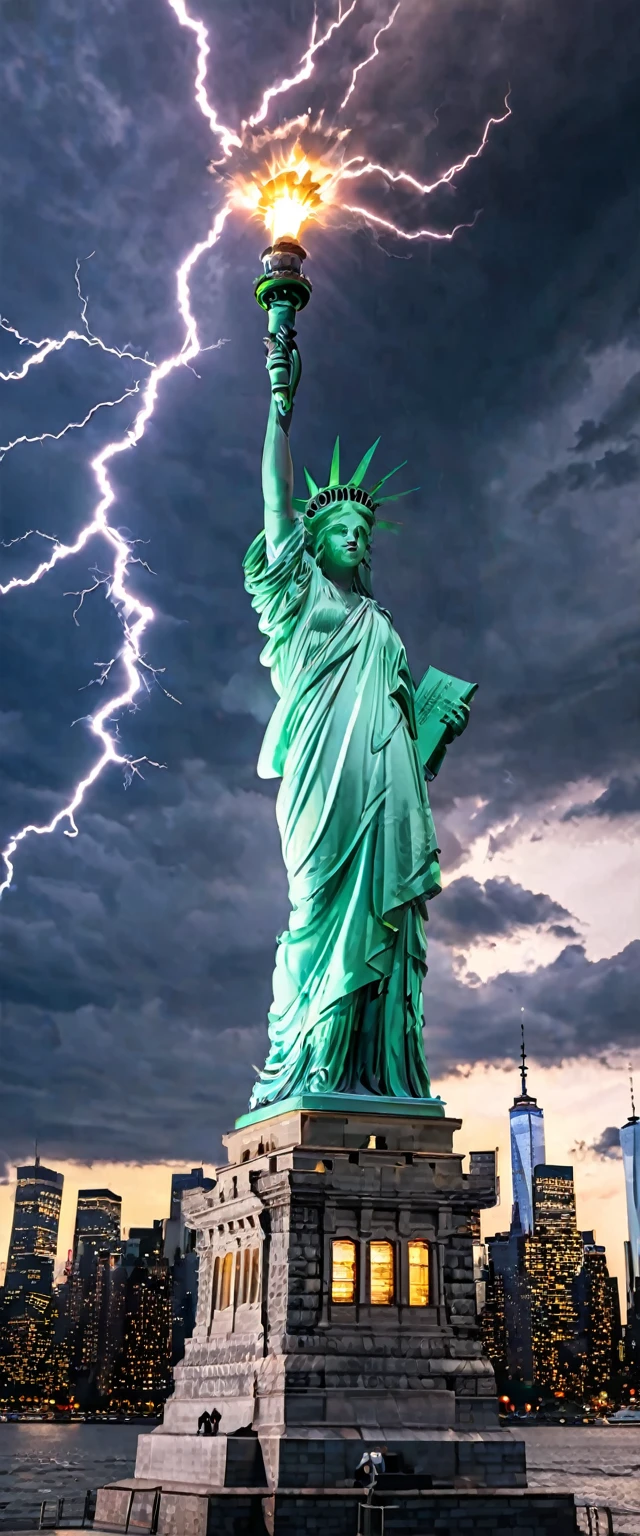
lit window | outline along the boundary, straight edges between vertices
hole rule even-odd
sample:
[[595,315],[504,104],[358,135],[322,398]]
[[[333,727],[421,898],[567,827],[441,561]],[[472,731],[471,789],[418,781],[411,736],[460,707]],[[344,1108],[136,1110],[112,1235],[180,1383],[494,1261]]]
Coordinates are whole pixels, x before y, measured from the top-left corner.
[[231,1300],[232,1282],[235,1259],[235,1253],[227,1253],[224,1258],[222,1268],[221,1290],[220,1301],[220,1309],[224,1311],[230,1304]]
[[418,1240],[408,1243],[409,1271],[409,1305],[414,1306],[429,1306],[429,1250],[426,1242]]
[[353,1303],[355,1299],[356,1273],[356,1247],[353,1241],[345,1239],[337,1239],[332,1242],[332,1269],[331,1298],[333,1302],[342,1303]]
[[394,1259],[392,1243],[384,1241],[372,1241],[369,1246],[370,1254],[370,1300],[373,1305],[388,1305],[393,1303],[394,1297]]

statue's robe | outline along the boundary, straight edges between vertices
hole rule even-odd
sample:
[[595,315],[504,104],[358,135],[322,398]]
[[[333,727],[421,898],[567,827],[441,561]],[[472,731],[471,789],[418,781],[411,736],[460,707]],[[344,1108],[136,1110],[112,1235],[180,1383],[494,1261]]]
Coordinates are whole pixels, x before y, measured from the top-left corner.
[[427,966],[424,924],[416,902],[441,890],[435,831],[416,743],[414,688],[404,648],[387,613],[371,598],[361,597],[353,609],[305,549],[303,524],[299,520],[270,560],[264,532],[253,541],[245,560],[245,580],[267,641],[262,656],[279,699],[265,735],[258,766],[260,777],[281,777],[277,813],[292,908],[289,929],[279,938],[269,1019],[270,1051],[250,1103],[254,1109],[302,1091],[353,1092],[416,1097],[430,1096],[429,1077],[424,1053],[422,985]]

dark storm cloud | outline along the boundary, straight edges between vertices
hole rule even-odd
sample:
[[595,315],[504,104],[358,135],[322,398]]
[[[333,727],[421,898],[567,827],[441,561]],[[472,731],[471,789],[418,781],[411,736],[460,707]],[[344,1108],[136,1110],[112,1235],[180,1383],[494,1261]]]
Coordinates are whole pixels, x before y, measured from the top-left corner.
[[[625,0],[581,11],[537,3],[402,7],[379,61],[359,77],[350,146],[430,179],[472,148],[510,83],[513,119],[492,133],[487,153],[428,204],[370,178],[361,193],[384,215],[443,229],[483,214],[451,244],[409,245],[360,229],[313,230],[310,240],[314,299],[300,324],[304,369],[293,439],[296,464],[324,470],[337,429],[350,463],[382,428],[380,473],[406,457],[421,494],[403,505],[401,538],[378,543],[375,587],[395,614],[417,676],[430,661],[481,682],[469,735],[452,749],[432,793],[447,872],[463,851],[446,818],[455,797],[480,805],[474,825],[499,840],[574,780],[632,783],[639,742],[632,698],[638,663],[636,438],[640,340],[637,235],[639,13]],[[148,653],[180,707],[156,690],[120,722],[125,748],[167,764],[124,792],[116,771],[93,790],[76,838],[34,839],[17,854],[15,888],[1,906],[3,1152],[21,1156],[37,1130],[52,1156],[201,1157],[244,1103],[263,1051],[275,933],[287,916],[271,786],[257,784],[254,767],[270,698],[254,616],[242,588],[241,557],[260,520],[259,462],[266,398],[259,315],[250,296],[262,237],[238,222],[193,276],[193,302],[203,340],[226,344],[166,383],[143,443],[116,464],[117,521],[141,539],[155,578],[138,569],[136,584],[158,611]],[[220,185],[205,173],[213,139],[192,98],[194,44],[163,1],[142,7],[9,0],[3,11],[3,314],[38,338],[78,323],[73,262],[95,250],[82,272],[95,329],[158,359],[183,341],[173,298],[175,266],[208,226]],[[570,930],[550,898],[488,881],[456,916],[455,883],[434,908],[427,1009],[429,1050],[435,1069],[510,1057],[521,1004],[532,1019],[532,1049],[544,1062],[627,1047],[634,1031],[639,946],[592,965],[574,944],[552,966],[470,987],[455,976],[445,944],[464,922]],[[12,594],[3,606],[0,789],[3,833],[52,814],[93,751],[86,724],[69,725],[95,703],[94,662],[113,656],[120,630],[100,592],[85,604],[76,629],[65,592],[86,585],[106,554],[97,544],[34,591]],[[65,538],[77,531],[95,494],[87,460],[135,411],[132,401],[56,445],[15,451],[1,464],[3,538],[36,526]],[[217,7],[201,5],[212,30],[211,80],[224,117],[235,122],[255,106],[265,82],[300,56],[311,20],[306,4]],[[76,347],[1,394],[2,438],[60,425],[140,378],[142,369]],[[327,82],[336,102],[382,11],[370,4],[291,105],[320,107]],[[10,570],[28,570],[34,551],[22,544],[4,555]],[[2,336],[2,368],[24,354]]]
[[600,421],[588,420],[583,421],[576,435],[576,450],[587,451],[597,445],[613,440],[624,439],[631,433],[636,437],[640,414],[640,371],[631,377],[617,396],[606,408]]
[[576,819],[596,817],[608,817],[613,818],[634,815],[640,810],[640,776],[630,777],[615,776],[604,791],[594,801],[573,805],[564,815],[563,820],[568,821]]
[[620,1159],[622,1155],[619,1127],[608,1126],[590,1143],[582,1139],[578,1140],[570,1150],[571,1154],[581,1160],[590,1156],[594,1156],[603,1161]]
[[591,1150],[599,1157],[605,1159],[617,1159],[621,1157],[620,1135],[619,1128],[608,1125],[591,1145]]
[[452,974],[449,957],[434,946],[431,958],[426,1010],[428,1053],[438,1073],[486,1060],[501,1061],[514,1060],[518,1054],[520,1010],[524,1006],[527,1020],[527,1047],[534,1059],[548,1066],[632,1050],[637,1047],[637,988],[640,981],[640,942],[635,942],[613,957],[590,963],[581,945],[568,945],[554,963],[526,973],[506,972],[484,984],[461,986]]
[[[543,893],[532,893],[505,877],[489,879],[482,885],[470,877],[461,877],[446,887],[437,903],[438,938],[454,945],[469,943],[476,939],[490,939],[511,934],[519,929],[531,927],[540,931],[548,926],[552,932],[558,932],[558,925],[551,926],[554,920],[570,917],[566,909]],[[560,929],[560,935],[573,934],[571,929]]]
[[614,488],[630,484],[640,477],[640,459],[632,449],[624,449],[617,452],[608,449],[603,456],[591,464],[577,463],[570,464],[563,471],[550,471],[541,482],[527,493],[526,507],[534,513],[538,513],[559,501],[563,494],[586,490],[591,488],[598,489]]

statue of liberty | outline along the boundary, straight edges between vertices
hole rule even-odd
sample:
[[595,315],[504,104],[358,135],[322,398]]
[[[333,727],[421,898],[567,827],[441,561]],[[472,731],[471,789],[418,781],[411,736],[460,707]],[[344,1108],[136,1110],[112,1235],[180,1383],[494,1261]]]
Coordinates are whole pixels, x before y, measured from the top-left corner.
[[[292,905],[289,926],[278,942],[269,1024],[270,1050],[250,1102],[254,1110],[305,1092],[430,1098],[430,1083],[423,1045],[423,982],[426,972],[426,904],[441,890],[438,847],[417,740],[414,687],[404,648],[389,613],[375,600],[371,582],[371,547],[380,501],[397,499],[378,495],[389,474],[366,490],[364,484],[377,443],[368,450],[349,480],[341,478],[339,442],[334,447],[328,485],[320,488],[305,469],[309,498],[294,499],[289,434],[301,363],[292,331],[283,327],[266,341],[272,396],[263,454],[264,529],[250,546],[244,565],[245,578],[266,642],[260,661],[269,668],[278,700],[266,732],[258,764],[259,776],[281,778],[276,810]],[[444,715],[444,748],[468,723],[468,707],[454,703]]]

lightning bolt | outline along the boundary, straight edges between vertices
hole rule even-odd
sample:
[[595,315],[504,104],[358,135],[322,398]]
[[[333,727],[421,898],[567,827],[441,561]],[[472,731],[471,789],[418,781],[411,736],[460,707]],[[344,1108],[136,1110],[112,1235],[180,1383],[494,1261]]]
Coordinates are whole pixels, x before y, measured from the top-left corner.
[[[88,773],[77,783],[65,805],[47,823],[26,825],[13,835],[0,855],[5,869],[0,895],[12,884],[15,852],[26,837],[48,835],[61,826],[68,837],[78,833],[75,817],[88,791],[109,764],[118,764],[128,780],[148,758],[133,759],[120,749],[116,719],[125,708],[132,706],[148,675],[157,681],[159,672],[146,661],[142,646],[155,612],[130,589],[130,566],[146,563],[132,552],[137,541],[127,540],[107,518],[117,496],[108,472],[113,459],[139,444],[155,408],[161,383],[179,367],[189,367],[202,349],[190,301],[189,280],[196,264],[219,240],[232,207],[230,198],[219,208],[207,236],[193,246],[176,271],[176,303],[185,329],[181,350],[157,363],[126,348],[111,347],[91,331],[79,278],[80,262],[76,264],[75,281],[81,305],[81,330],[68,330],[63,337],[31,341],[0,316],[0,327],[31,352],[19,369],[0,374],[0,379],[14,382],[25,378],[31,369],[74,342],[97,348],[117,358],[138,362],[149,370],[140,407],[127,431],[107,444],[90,462],[99,497],[93,511],[73,542],[67,544],[35,528],[10,544],[38,535],[52,544],[49,557],[40,561],[26,577],[13,577],[0,588],[0,594],[35,585],[60,562],[81,552],[96,535],[104,540],[112,553],[112,568],[106,575],[96,571],[94,584],[79,593],[74,620],[88,594],[103,585],[122,623],[123,645],[117,656],[99,665],[99,675],[91,681],[104,686],[117,662],[123,674],[120,691],[86,719],[98,743],[98,754]],[[338,14],[319,36],[315,13],[310,40],[295,75],[275,83],[264,92],[259,108],[236,132],[221,121],[207,94],[207,74],[210,49],[206,25],[187,11],[184,0],[168,0],[180,25],[192,33],[196,39],[195,101],[219,143],[223,161],[246,146],[246,133],[265,122],[272,101],[312,76],[316,55],[356,10],[357,0],[346,6],[339,0]],[[507,98],[504,117],[488,119],[480,146],[430,185],[423,185],[407,171],[395,171],[357,155],[335,171],[333,183],[379,173],[392,183],[402,182],[424,196],[449,182],[483,152],[491,127],[511,115]],[[139,381],[115,400],[99,401],[81,421],[68,423],[59,433],[44,433],[36,437],[24,435],[0,448],[0,457],[20,443],[58,440],[70,431],[84,428],[98,410],[119,405],[141,389]],[[342,205],[348,211],[405,239],[452,240],[463,224],[445,233],[426,228],[409,232],[360,205]],[[350,101],[360,72],[379,55],[378,40],[393,25],[401,0],[375,35],[371,53],[355,67],[340,110]],[[280,125],[268,137],[281,138],[290,125]],[[348,131],[334,132],[334,140],[343,138]]]
[[448,242],[454,239],[457,233],[464,229],[469,229],[474,227],[478,214],[471,222],[457,224],[451,231],[439,231],[429,228],[423,228],[413,231],[408,231],[403,228],[363,207],[356,205],[341,204],[341,207],[359,217],[394,234],[400,238],[411,241],[425,239]]
[[208,122],[212,133],[219,137],[221,150],[225,158],[229,157],[234,147],[241,148],[243,140],[234,132],[221,123],[214,108],[209,101],[206,89],[207,63],[210,52],[207,29],[201,20],[192,18],[188,12],[183,0],[169,0],[170,5],[181,25],[194,33],[197,39],[197,59],[194,91],[197,104]]
[[[122,395],[113,400],[101,401],[92,406],[81,421],[67,423],[58,433],[46,432],[34,436],[23,434],[6,444],[0,446],[0,463],[9,451],[22,444],[43,443],[47,440],[58,441],[70,431],[83,429],[99,410],[105,408],[113,408],[139,392],[139,382],[124,391]],[[5,589],[0,584],[0,593],[4,595]]]
[[218,241],[230,210],[226,203],[218,212],[206,238],[195,245],[183,261],[176,275],[177,301],[186,332],[181,350],[158,364],[153,364],[143,392],[142,404],[126,434],[107,444],[90,463],[100,496],[91,517],[71,545],[55,541],[50,557],[40,562],[28,576],[11,578],[0,590],[3,596],[15,588],[32,586],[64,559],[80,552],[93,537],[100,534],[111,547],[114,558],[112,571],[108,579],[108,594],[117,609],[123,626],[124,642],[118,657],[124,673],[122,690],[88,718],[89,727],[99,744],[99,753],[90,770],[77,784],[69,800],[47,823],[26,825],[10,839],[2,853],[6,874],[0,886],[0,896],[13,879],[13,857],[20,843],[30,835],[48,835],[63,823],[66,835],[77,836],[75,815],[89,789],[109,764],[119,764],[130,774],[137,772],[143,759],[132,759],[119,750],[113,718],[133,702],[143,683],[142,668],[149,670],[142,652],[143,637],[154,616],[154,611],[131,591],[127,583],[128,569],[133,560],[132,545],[108,520],[108,512],[115,500],[115,491],[109,477],[108,466],[115,457],[138,444],[154,410],[160,385],[173,371],[192,362],[201,349],[195,320],[190,307],[189,279],[193,268],[202,255]]
[[398,0],[386,23],[379,28],[374,37],[372,47],[372,52],[354,68],[349,86],[340,106],[339,111],[344,109],[355,89],[359,73],[379,56],[378,39],[391,28],[400,7],[401,0]]
[[38,342],[34,342],[24,336],[3,317],[0,317],[0,329],[14,336],[21,345],[26,345],[35,349],[25,361],[19,370],[7,372],[0,372],[0,380],[5,382],[21,380],[26,377],[31,368],[44,362],[49,355],[62,350],[71,342],[80,342],[92,348],[97,347],[103,352],[119,359],[129,359],[141,363],[150,368],[154,366],[149,359],[127,350],[107,345],[100,337],[71,329],[60,339],[46,338]]
[[404,170],[394,171],[383,165],[376,162],[366,161],[363,156],[354,156],[340,167],[334,176],[334,184],[346,179],[354,179],[379,172],[392,184],[405,183],[422,196],[434,194],[439,188],[451,183],[455,176],[462,173],[472,161],[477,160],[482,154],[487,144],[491,128],[505,122],[512,114],[508,92],[505,98],[505,111],[501,116],[488,118],[480,143],[476,149],[470,152],[460,161],[450,167],[432,183],[422,183],[410,173]]
[[321,36],[317,37],[317,15],[315,11],[309,45],[302,57],[298,71],[293,77],[283,80],[268,88],[264,93],[260,107],[243,125],[244,130],[247,126],[254,128],[265,120],[272,100],[277,96],[290,90],[310,78],[313,71],[315,54],[321,49],[352,14],[358,1],[353,0],[346,10],[342,10],[342,0],[339,0],[339,10],[338,15]]

